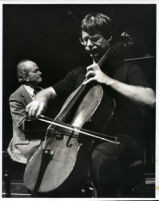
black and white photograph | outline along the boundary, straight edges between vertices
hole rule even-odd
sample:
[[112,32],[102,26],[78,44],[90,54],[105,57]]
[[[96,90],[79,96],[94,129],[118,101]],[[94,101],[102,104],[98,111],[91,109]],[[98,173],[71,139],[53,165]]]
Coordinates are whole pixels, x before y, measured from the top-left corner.
[[11,2],[1,3],[2,15],[2,129],[2,198],[52,198],[63,199],[67,198],[96,199],[116,199],[120,198],[127,199],[157,199],[157,193],[156,162],[156,123],[156,102],[157,80],[156,76],[157,50],[157,3],[98,3],[61,3],[57,4],[51,3],[28,3],[24,1],[16,3]]

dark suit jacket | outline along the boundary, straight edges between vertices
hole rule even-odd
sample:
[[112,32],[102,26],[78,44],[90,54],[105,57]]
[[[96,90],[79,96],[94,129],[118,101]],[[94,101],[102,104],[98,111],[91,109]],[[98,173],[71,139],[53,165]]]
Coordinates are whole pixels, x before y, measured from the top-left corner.
[[30,140],[26,138],[26,136],[23,131],[21,127],[22,127],[23,123],[26,118],[26,110],[25,112],[26,105],[28,105],[32,100],[32,98],[23,85],[22,85],[13,93],[12,93],[9,99],[9,102],[12,119],[13,125],[13,136],[10,142],[7,150],[11,158],[15,161],[22,163],[27,163],[27,159],[29,155],[31,149],[36,146],[40,145],[41,140],[39,139],[34,139]]

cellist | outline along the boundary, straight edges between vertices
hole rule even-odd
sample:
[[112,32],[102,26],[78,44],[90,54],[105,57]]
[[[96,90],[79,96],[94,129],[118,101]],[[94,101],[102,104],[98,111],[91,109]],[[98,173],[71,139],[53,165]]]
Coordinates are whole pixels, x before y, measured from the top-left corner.
[[116,104],[116,111],[110,123],[106,129],[106,133],[120,137],[122,143],[120,145],[99,141],[95,142],[91,157],[91,173],[93,181],[97,191],[97,197],[117,197],[119,188],[121,187],[124,176],[131,164],[136,161],[142,161],[143,146],[139,143],[142,141],[141,136],[141,132],[143,116],[142,110],[146,108],[155,108],[155,94],[153,90],[149,85],[139,67],[134,64],[129,62],[125,63],[121,56],[121,59],[117,53],[110,56],[103,65],[102,70],[100,68],[97,63],[102,56],[110,46],[116,42],[115,39],[113,23],[111,19],[107,15],[100,13],[89,13],[83,18],[81,25],[81,43],[87,52],[93,60],[93,64],[86,67],[79,67],[73,70],[65,76],[66,77],[56,84],[39,92],[36,97],[26,108],[29,118],[36,118],[44,112],[47,107],[49,101],[57,97],[66,97],[82,83],[86,79],[85,84],[96,82],[102,84],[103,90],[107,90],[114,97]]

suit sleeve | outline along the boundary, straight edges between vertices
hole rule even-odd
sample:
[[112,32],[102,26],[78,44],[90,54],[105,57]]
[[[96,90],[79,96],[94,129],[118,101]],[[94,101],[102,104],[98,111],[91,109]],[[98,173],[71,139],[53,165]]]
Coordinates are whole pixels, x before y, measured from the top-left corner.
[[21,101],[17,99],[12,96],[10,96],[9,100],[10,110],[12,118],[13,123],[16,124],[17,127],[20,127],[22,124],[27,115],[26,116],[25,106]]

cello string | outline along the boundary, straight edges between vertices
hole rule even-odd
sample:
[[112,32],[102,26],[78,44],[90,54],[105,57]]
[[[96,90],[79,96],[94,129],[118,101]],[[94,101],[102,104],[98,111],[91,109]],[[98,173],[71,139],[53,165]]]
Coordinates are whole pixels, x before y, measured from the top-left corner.
[[105,60],[108,55],[106,55],[110,52],[111,48],[111,46],[104,54],[101,58],[98,63],[99,66],[101,67],[101,66]]

